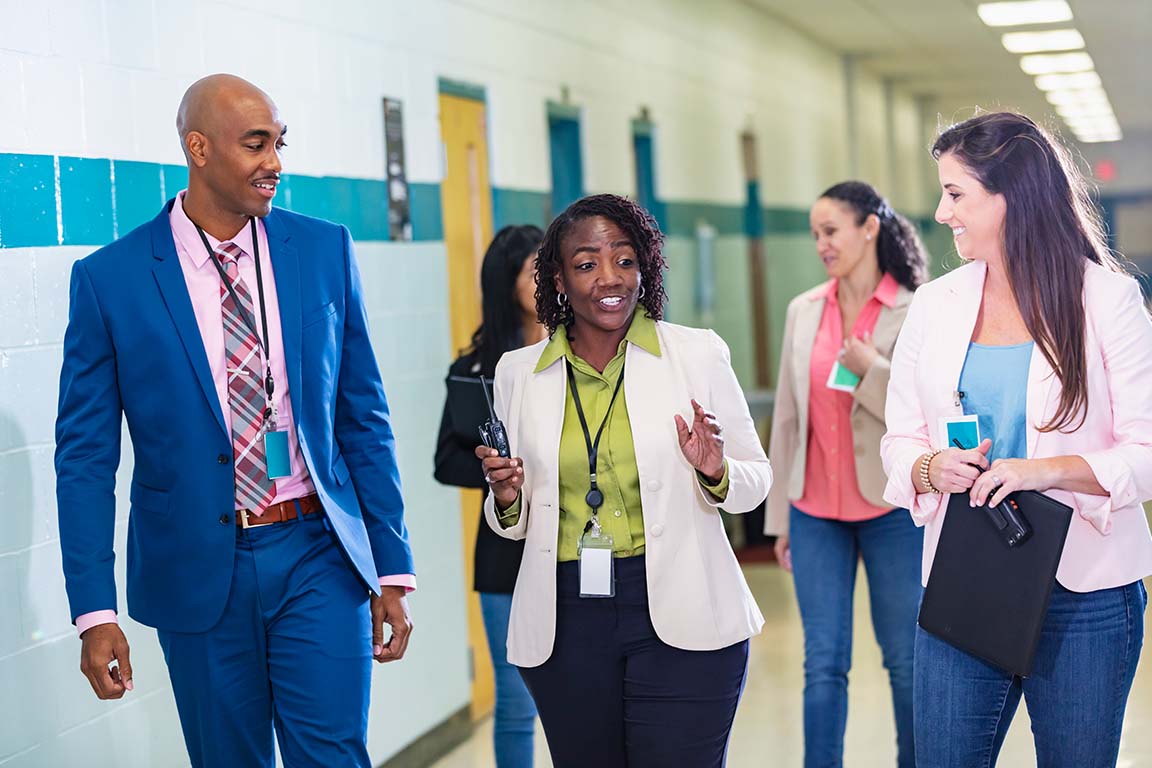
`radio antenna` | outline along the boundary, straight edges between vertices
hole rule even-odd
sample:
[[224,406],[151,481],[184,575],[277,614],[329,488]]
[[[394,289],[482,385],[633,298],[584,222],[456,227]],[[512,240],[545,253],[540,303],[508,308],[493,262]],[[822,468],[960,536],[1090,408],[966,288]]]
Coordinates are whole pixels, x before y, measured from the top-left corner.
[[490,416],[494,421],[496,418],[492,401],[485,384],[485,380],[483,376],[480,376],[480,382],[490,414]]

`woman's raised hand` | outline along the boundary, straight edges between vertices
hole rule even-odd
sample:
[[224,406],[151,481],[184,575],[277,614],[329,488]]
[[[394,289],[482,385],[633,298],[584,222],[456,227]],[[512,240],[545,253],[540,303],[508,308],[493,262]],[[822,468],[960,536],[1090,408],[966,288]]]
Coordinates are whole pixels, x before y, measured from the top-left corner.
[[694,414],[691,429],[678,413],[675,418],[680,447],[684,456],[695,469],[711,481],[719,482],[723,475],[724,449],[723,429],[717,420],[715,414],[706,411],[694,398],[691,402]]

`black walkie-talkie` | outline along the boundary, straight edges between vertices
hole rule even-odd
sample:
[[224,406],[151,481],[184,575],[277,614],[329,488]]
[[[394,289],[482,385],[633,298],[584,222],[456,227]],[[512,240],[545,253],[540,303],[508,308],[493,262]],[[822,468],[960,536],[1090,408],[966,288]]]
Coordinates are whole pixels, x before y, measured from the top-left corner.
[[487,404],[490,416],[489,420],[479,426],[479,430],[483,444],[488,447],[496,449],[500,457],[510,458],[510,448],[505,427],[495,414],[491,398],[488,393],[483,376],[480,376],[480,382]]
[[[1010,494],[995,507],[986,503],[998,489],[994,488],[986,501],[984,508],[989,520],[1001,536],[1008,547],[1015,547],[1024,543],[1032,536],[1033,530],[1014,497]],[[952,440],[953,444],[961,450],[966,450],[957,438]],[[983,474],[983,469],[976,467]]]

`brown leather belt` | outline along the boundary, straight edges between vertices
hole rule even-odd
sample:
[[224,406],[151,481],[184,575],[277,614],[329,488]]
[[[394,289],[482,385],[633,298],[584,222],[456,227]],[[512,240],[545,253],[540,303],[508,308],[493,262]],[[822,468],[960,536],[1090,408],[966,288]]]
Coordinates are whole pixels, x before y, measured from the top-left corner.
[[297,506],[299,504],[300,516],[306,516],[323,510],[318,495],[312,494],[295,500],[289,500],[268,506],[260,515],[253,514],[247,509],[240,509],[236,511],[235,520],[238,527],[244,529],[258,527],[294,520],[298,517]]

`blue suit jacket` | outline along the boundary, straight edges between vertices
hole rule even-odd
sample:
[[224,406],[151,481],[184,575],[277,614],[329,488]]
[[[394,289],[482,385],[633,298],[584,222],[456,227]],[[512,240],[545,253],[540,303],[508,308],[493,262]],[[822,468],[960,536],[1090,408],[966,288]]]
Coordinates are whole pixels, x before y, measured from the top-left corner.
[[[73,265],[56,434],[57,494],[63,562],[72,617],[117,606],[114,577],[115,475],[119,460],[122,416],[126,418],[135,456],[127,545],[128,605],[130,615],[141,623],[170,631],[195,632],[210,629],[222,614],[231,585],[235,540],[232,448],[169,224],[170,201],[155,219]],[[347,228],[274,208],[264,220],[279,303],[289,389],[299,444],[323,506],[350,563],[371,590],[378,591],[378,575],[414,573],[403,509],[393,434],[379,371],[370,343],[359,274]]]

